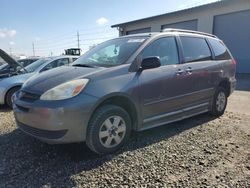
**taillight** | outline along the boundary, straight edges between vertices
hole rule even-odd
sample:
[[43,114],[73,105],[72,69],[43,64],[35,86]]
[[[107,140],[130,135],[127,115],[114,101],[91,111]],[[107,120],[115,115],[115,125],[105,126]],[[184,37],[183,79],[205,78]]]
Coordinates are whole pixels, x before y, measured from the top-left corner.
[[232,64],[234,65],[238,64],[237,63],[235,59],[232,59]]

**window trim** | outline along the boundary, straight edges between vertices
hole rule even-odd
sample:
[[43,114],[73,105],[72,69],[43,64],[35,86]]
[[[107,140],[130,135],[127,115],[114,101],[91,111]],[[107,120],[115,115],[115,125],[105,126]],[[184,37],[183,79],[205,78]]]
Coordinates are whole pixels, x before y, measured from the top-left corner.
[[209,41],[208,38],[205,38],[206,41],[209,47],[210,51],[212,55],[212,60],[215,60],[215,53],[212,47],[212,46]]
[[[196,36],[189,35],[185,35],[179,34],[178,36],[181,48],[182,54],[182,64],[193,63],[203,61],[209,61],[213,60],[213,53],[207,40],[206,37]],[[204,39],[207,45],[211,55],[210,58],[211,59],[205,60],[198,60],[200,61],[196,60],[190,61],[185,61],[184,54],[183,45],[181,39],[181,37],[195,38]]]

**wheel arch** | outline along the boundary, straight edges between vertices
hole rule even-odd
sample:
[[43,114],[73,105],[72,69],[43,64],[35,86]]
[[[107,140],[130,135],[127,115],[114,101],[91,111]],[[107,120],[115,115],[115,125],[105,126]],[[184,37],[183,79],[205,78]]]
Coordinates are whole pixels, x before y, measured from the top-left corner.
[[10,91],[11,90],[15,88],[21,88],[22,86],[22,84],[16,84],[14,85],[13,85],[7,89],[6,90],[5,94],[4,95],[4,102],[6,105],[7,96]]
[[226,90],[227,98],[230,94],[230,90],[231,90],[230,86],[231,88],[230,83],[228,79],[224,79],[222,80],[218,83],[218,87],[222,87]]
[[98,101],[98,102],[93,108],[90,113],[90,115],[87,121],[87,126],[93,115],[99,107],[110,104],[112,105],[116,105],[122,108],[127,111],[131,118],[132,122],[132,130],[136,130],[140,120],[139,111],[135,103],[128,95],[121,93],[113,93],[109,95],[105,97],[104,97]]

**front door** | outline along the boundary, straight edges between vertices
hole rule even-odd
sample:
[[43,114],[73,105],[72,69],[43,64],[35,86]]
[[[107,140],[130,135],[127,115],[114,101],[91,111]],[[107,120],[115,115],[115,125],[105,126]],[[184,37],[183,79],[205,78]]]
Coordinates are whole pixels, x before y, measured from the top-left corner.
[[[176,41],[175,37],[164,37],[154,41],[150,44],[142,51],[141,55],[142,59],[147,57],[154,56],[159,56],[161,63],[161,67],[142,71],[139,77],[141,104],[144,126],[143,124],[143,128],[151,127],[157,125],[161,122],[166,122],[165,119],[170,119],[171,113],[175,118],[182,115],[178,110],[182,108],[184,101],[178,99],[183,96],[187,93],[191,83],[189,83],[184,70],[184,65],[179,63],[179,58]],[[171,112],[176,111],[176,114]]]

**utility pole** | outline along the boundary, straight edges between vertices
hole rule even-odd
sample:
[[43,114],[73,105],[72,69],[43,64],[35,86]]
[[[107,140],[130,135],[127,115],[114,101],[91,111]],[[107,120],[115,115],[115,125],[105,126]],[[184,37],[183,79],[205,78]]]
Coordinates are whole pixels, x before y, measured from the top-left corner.
[[32,44],[33,52],[33,56],[35,56],[35,52],[34,41]]
[[79,49],[80,47],[80,43],[79,32],[77,30],[77,45]]

